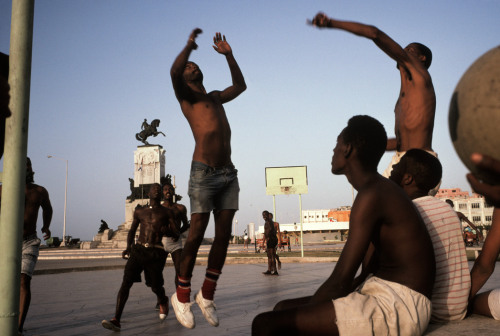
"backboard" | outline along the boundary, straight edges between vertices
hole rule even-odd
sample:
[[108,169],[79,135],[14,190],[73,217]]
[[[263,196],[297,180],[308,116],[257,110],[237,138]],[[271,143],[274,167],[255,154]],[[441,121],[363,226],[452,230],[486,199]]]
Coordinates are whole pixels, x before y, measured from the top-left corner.
[[266,183],[266,195],[279,195],[302,194],[308,194],[307,166],[287,166],[285,167],[265,167]]

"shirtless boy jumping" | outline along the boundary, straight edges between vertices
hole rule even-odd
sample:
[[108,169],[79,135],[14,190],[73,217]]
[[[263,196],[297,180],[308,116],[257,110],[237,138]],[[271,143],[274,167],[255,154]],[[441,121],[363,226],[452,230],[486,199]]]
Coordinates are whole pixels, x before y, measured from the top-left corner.
[[215,229],[215,237],[209,254],[205,280],[195,299],[208,322],[215,327],[219,324],[214,303],[214,294],[217,282],[224,264],[231,235],[232,220],[238,208],[239,185],[236,170],[231,159],[231,129],[223,105],[237,97],[246,89],[245,80],[235,59],[230,46],[223,35],[217,32],[214,38],[214,50],[225,56],[231,73],[232,85],[222,91],[214,91],[207,93],[203,84],[203,74],[195,63],[188,61],[191,52],[198,48],[195,40],[202,31],[197,27],[190,35],[186,45],[174,61],[171,70],[171,77],[174,90],[182,111],[190,126],[195,140],[195,147],[192,161],[188,193],[190,197],[191,225],[181,256],[177,290],[172,297],[172,303],[178,321],[187,328],[195,328],[195,321],[191,309],[190,297],[192,272],[194,268],[197,253],[203,239],[210,217],[210,212],[214,211]]
[[[331,275],[320,287],[312,297],[287,300],[278,303],[274,311],[260,314],[253,320],[252,335],[274,335],[278,334],[325,335],[351,334],[354,327],[357,335],[421,335],[425,330],[431,317],[431,303],[430,298],[434,282],[435,270],[435,260],[431,240],[422,220],[411,201],[397,185],[377,173],[377,166],[386,146],[387,138],[384,128],[378,121],[368,116],[356,116],[350,119],[347,126],[338,137],[332,160],[332,174],[339,175],[343,174],[358,192],[351,211],[349,238]],[[359,277],[354,278],[364,258],[364,267]]]

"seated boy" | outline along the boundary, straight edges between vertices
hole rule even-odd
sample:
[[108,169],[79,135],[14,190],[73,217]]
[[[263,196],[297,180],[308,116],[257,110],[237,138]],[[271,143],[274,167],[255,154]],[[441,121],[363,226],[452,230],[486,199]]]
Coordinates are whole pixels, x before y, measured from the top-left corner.
[[[368,116],[356,116],[350,119],[347,126],[338,137],[332,160],[332,173],[336,175],[343,174],[358,192],[351,210],[349,237],[333,272],[312,297],[287,300],[278,303],[274,311],[259,314],[252,323],[252,335],[299,334],[321,335],[325,334],[334,335],[421,335],[427,327],[431,314],[431,296],[435,274],[435,260],[431,241],[425,225],[411,201],[397,185],[377,173],[377,166],[386,148],[387,136],[383,126],[376,120]],[[364,258],[366,265],[359,276],[354,278]]]

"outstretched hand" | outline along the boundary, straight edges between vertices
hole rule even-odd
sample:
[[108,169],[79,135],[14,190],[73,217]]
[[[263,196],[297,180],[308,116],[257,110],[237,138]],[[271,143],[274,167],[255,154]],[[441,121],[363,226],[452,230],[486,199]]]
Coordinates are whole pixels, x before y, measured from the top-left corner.
[[323,28],[328,27],[328,24],[330,20],[324,13],[320,12],[311,20],[307,20],[307,23],[311,25],[315,26],[319,28]]
[[[472,188],[475,192],[485,196],[487,202],[491,205],[496,207],[500,207],[500,185],[492,185],[479,181],[472,173],[467,174],[467,178]],[[477,167],[491,172],[500,176],[500,161],[496,160],[489,156],[476,153],[471,154],[471,160]]]
[[213,45],[214,50],[221,54],[226,55],[232,52],[232,50],[230,46],[227,42],[225,36],[219,32],[213,37],[214,43],[214,47]]
[[198,35],[202,33],[202,30],[199,28],[195,28],[192,32],[189,37],[188,43],[192,43],[192,49],[196,50],[198,47],[197,43],[195,41]]

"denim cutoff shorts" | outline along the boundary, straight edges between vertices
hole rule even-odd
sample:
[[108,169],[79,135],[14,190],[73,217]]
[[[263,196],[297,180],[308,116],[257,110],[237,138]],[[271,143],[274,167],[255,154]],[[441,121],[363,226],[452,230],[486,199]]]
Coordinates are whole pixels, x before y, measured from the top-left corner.
[[222,210],[238,210],[239,204],[238,200],[239,190],[240,190],[237,175],[237,169],[232,165],[221,167],[211,167],[201,162],[193,161],[191,167],[188,193],[190,200],[191,214],[196,213],[207,213],[213,210],[215,212]]
[[41,241],[36,234],[32,234],[23,240],[22,250],[22,254],[21,273],[28,275],[31,279],[38,259]]

